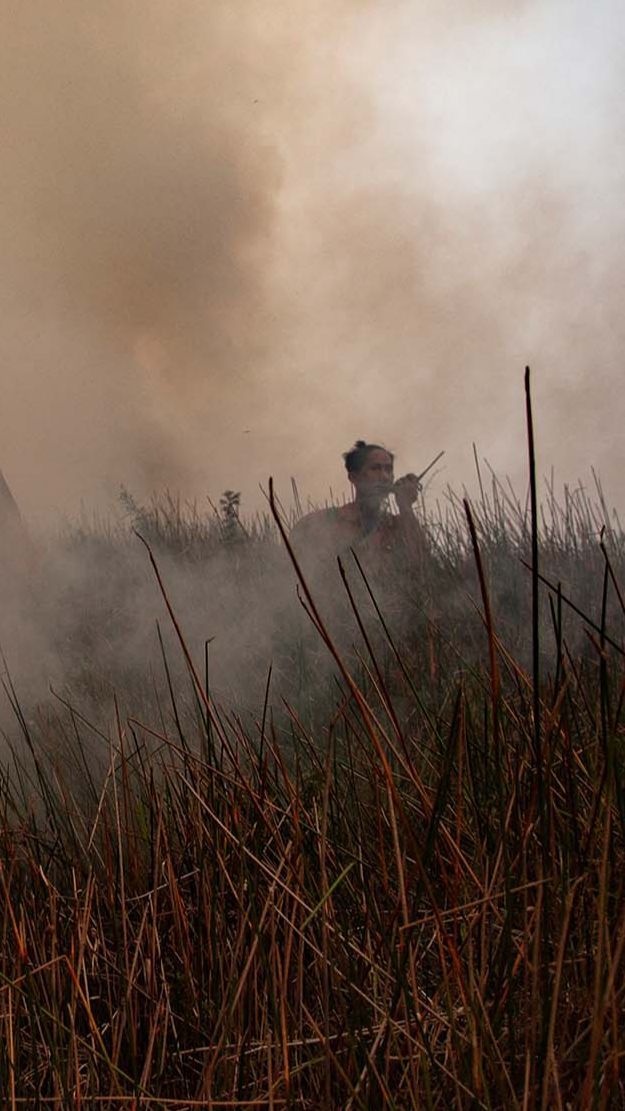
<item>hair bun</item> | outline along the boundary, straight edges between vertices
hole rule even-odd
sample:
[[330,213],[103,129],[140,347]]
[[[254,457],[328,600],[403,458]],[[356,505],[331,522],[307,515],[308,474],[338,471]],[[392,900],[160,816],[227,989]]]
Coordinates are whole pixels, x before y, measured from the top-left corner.
[[361,439],[356,441],[353,447],[342,455],[348,474],[356,473],[362,469],[370,452],[376,450],[383,450],[393,460],[393,453],[386,448],[376,443],[369,443]]

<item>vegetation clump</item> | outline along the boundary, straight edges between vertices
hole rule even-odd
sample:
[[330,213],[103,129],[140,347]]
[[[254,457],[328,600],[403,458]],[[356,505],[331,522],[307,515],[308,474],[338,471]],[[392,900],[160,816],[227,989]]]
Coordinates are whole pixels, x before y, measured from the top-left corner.
[[[217,697],[209,648],[196,633],[181,584],[192,566],[233,578],[232,599],[284,578],[286,556],[273,518],[241,523],[238,495],[227,491],[212,524],[167,500],[146,510],[127,500],[129,530],[98,538],[114,588],[126,581],[127,552],[140,550],[144,575],[150,564],[132,529],[141,532],[158,578],[160,668],[142,677],[106,656],[107,690],[92,675],[104,657],[82,655],[82,681],[35,708],[25,706],[7,670],[3,682],[19,728],[6,729],[8,752],[0,784],[0,1087],[7,1107],[501,1108],[623,1106],[624,1092],[625,800],[623,533],[601,500],[567,491],[563,508],[551,496],[540,522],[496,478],[472,506],[454,495],[426,521],[433,555],[429,568],[401,580],[401,606],[352,559],[336,575],[346,603],[340,627],[317,608],[305,580],[299,582],[307,633],[268,637],[259,697],[240,684],[259,669],[259,655],[249,650],[230,698]],[[83,608],[58,639],[71,659],[76,628],[93,613],[85,584]],[[65,551],[93,550],[94,529],[65,536]],[[540,551],[540,603],[532,610],[532,539]],[[129,638],[133,625],[119,612],[117,619]],[[237,626],[230,610],[222,637]]]

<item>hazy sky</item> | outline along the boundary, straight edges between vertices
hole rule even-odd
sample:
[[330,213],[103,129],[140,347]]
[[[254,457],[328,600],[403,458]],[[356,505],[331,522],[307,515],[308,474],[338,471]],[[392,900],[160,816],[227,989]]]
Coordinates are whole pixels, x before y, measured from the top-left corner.
[[497,469],[524,481],[523,367],[532,364],[540,462],[565,480],[587,479],[593,463],[618,504],[625,498],[620,449],[625,407],[622,391],[625,151],[625,21],[617,1],[539,0],[504,5],[494,0],[386,0],[314,0],[4,0],[0,46],[0,90],[3,103],[0,312],[0,464],[23,508],[34,516],[113,500],[122,481],[138,493],[166,486],[197,496],[235,486],[250,506],[270,473],[285,488],[292,473],[314,497],[344,486],[339,455],[356,438],[382,440],[397,451],[399,469],[421,469],[440,448],[446,449],[445,470],[436,483],[469,481],[472,441]]

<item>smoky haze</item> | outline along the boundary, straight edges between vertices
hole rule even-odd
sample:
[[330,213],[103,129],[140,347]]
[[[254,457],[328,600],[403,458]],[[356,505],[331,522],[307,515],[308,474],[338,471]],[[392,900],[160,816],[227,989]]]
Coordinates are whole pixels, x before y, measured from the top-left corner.
[[268,473],[284,485],[292,473],[315,499],[342,485],[339,455],[357,437],[380,440],[397,450],[399,468],[420,470],[442,447],[447,450],[444,480],[465,481],[473,440],[496,468],[524,481],[522,371],[532,363],[542,465],[571,480],[597,466],[615,500],[623,496],[617,445],[625,410],[621,392],[624,155],[622,73],[625,34],[617,3],[525,2],[506,14],[493,2],[353,3],[121,2],[86,5],[75,0],[4,4],[0,78],[4,116],[0,343],[3,389],[0,411],[0,463],[22,508],[33,518],[87,504],[109,505],[122,482],[139,494],[165,486],[196,497],[234,486],[252,506]]

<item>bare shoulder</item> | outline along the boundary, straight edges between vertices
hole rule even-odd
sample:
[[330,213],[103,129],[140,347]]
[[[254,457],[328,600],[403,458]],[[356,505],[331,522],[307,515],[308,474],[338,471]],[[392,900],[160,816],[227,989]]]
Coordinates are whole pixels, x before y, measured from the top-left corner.
[[327,508],[310,512],[301,518],[293,527],[290,534],[291,538],[296,542],[314,535],[327,531],[338,518],[339,510],[332,508]]

